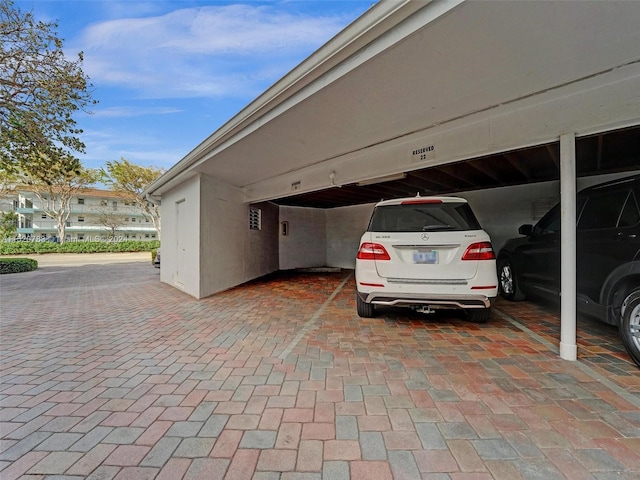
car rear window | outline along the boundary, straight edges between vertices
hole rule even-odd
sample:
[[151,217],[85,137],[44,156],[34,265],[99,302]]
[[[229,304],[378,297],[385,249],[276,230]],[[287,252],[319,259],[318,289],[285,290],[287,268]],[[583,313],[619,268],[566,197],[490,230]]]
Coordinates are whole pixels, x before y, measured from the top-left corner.
[[480,225],[468,204],[460,202],[449,202],[445,203],[406,204],[402,205],[386,205],[375,207],[369,226],[368,231],[383,232],[420,232],[481,230]]

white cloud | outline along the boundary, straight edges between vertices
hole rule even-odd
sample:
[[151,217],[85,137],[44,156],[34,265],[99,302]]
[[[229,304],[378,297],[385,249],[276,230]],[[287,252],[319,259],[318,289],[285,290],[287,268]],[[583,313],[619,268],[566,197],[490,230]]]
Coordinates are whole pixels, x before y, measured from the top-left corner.
[[91,116],[95,118],[126,118],[151,115],[157,116],[158,115],[163,115],[179,113],[184,110],[172,107],[161,107],[141,108],[130,106],[120,106],[118,107],[111,107],[103,109],[94,109]]
[[185,155],[188,151],[188,145],[168,145],[154,133],[109,128],[105,129],[85,131],[81,137],[86,147],[86,153],[79,156],[84,165],[91,168],[97,168],[103,166],[106,161],[125,158],[136,164],[168,168]]
[[147,98],[235,96],[252,96],[264,90],[265,86],[275,81],[316,48],[340,30],[346,22],[345,17],[335,16],[312,17],[288,13],[278,9],[276,5],[265,6],[249,5],[227,5],[182,9],[162,15],[143,18],[126,18],[91,24],[69,47],[84,51],[83,69],[95,84],[132,89]]

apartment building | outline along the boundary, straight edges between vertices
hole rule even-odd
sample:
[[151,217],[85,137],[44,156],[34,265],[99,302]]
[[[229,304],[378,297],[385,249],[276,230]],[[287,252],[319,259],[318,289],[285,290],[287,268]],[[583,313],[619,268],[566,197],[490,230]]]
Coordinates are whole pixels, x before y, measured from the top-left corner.
[[[85,189],[72,199],[70,215],[66,223],[65,241],[104,241],[112,237],[112,227],[118,240],[156,240],[158,236],[152,221],[141,209],[116,192],[96,189]],[[48,216],[40,200],[33,192],[25,188],[16,190],[0,199],[0,211],[14,211],[18,214],[17,237],[43,241],[56,239],[58,234],[55,220]]]

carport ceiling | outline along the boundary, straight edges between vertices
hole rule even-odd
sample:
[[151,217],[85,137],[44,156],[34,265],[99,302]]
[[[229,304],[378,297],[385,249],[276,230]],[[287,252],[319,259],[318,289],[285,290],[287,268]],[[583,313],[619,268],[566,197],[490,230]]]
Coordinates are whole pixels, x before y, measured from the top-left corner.
[[[383,199],[420,195],[439,195],[511,185],[516,185],[555,180],[559,179],[559,143],[553,143],[480,158],[407,172],[404,178],[365,185],[351,184],[315,192],[282,198],[273,202],[281,205],[322,208],[328,208],[377,202]],[[576,141],[577,171],[578,176],[588,176],[640,169],[640,127],[635,127],[581,138]]]

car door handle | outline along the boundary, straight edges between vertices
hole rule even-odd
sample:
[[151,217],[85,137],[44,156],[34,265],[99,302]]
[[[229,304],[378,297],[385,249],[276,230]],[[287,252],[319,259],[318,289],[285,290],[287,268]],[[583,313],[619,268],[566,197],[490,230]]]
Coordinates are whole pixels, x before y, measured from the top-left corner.
[[[621,232],[618,232],[617,235],[617,239],[620,240],[624,238],[625,236],[625,234]],[[633,234],[628,234],[626,237],[630,239],[634,239],[637,238],[637,234],[635,234],[631,233]]]

